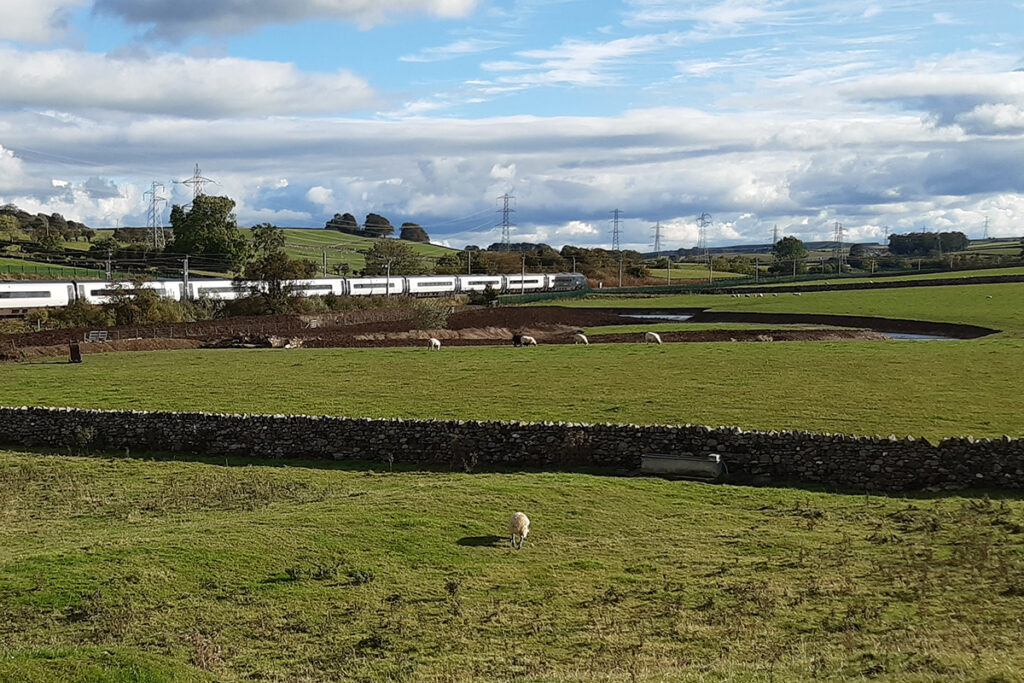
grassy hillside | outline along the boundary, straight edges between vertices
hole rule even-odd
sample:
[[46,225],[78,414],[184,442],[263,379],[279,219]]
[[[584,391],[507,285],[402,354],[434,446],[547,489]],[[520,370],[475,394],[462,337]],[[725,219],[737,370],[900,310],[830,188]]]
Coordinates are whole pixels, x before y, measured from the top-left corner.
[[295,413],[414,418],[555,420],[619,423],[693,423],[763,429],[796,429],[863,434],[924,435],[934,439],[951,435],[1024,436],[1019,386],[1024,385],[1024,340],[992,340],[913,342],[826,342],[641,344],[594,344],[588,347],[557,346],[517,349],[510,346],[452,347],[433,354],[418,348],[367,349],[163,351],[88,355],[80,367],[54,361],[4,366],[0,405],[34,405],[256,413]]
[[[352,270],[361,270],[366,263],[362,252],[369,250],[377,240],[345,234],[333,230],[296,228],[285,228],[284,232],[286,237],[286,251],[292,258],[306,258],[315,261],[318,265],[322,263],[323,250],[326,249],[329,275],[333,277],[334,273],[331,267],[336,264],[347,263]],[[435,259],[453,250],[438,245],[404,242],[409,245],[420,255],[429,259]],[[83,241],[63,242],[64,249],[88,250],[90,243]],[[112,236],[113,230],[99,230],[95,239]],[[249,236],[252,231],[248,228],[241,228],[244,235]]]
[[51,264],[33,262],[22,259],[6,258],[0,257],[0,274],[8,273],[16,276],[27,275],[59,279],[78,277],[100,278],[105,277],[105,271],[96,269],[76,268]]
[[[0,574],[0,681],[310,680],[801,680],[883,678],[890,680],[1012,680],[1024,666],[1024,634],[1018,623],[1024,592],[1024,505],[1020,500],[887,498],[554,473],[466,474],[372,470],[319,463],[175,461],[55,456],[0,451]],[[511,550],[504,537],[509,514],[524,509],[533,523],[523,551]]]
[[[284,230],[286,238],[286,251],[290,257],[311,259],[320,265],[323,252],[326,248],[329,275],[333,275],[332,265],[347,263],[352,270],[361,270],[366,263],[362,252],[370,250],[377,240],[350,235],[332,230],[318,229],[302,229],[290,228]],[[435,259],[453,250],[436,245],[407,242],[418,255],[430,259]],[[249,233],[247,229],[243,231]]]

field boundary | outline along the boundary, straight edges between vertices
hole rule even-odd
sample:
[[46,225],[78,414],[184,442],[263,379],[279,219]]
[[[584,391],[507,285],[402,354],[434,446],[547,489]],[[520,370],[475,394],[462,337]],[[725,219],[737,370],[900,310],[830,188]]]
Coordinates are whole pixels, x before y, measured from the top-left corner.
[[693,455],[721,454],[734,481],[755,483],[798,482],[865,491],[953,490],[971,487],[1002,489],[1024,489],[1024,440],[1005,436],[998,439],[948,438],[935,445],[926,439],[854,436],[793,431],[747,431],[732,427],[524,422],[383,419],[290,415],[248,415],[187,412],[110,411],[36,407],[0,407],[0,443],[19,446],[61,448],[75,454],[95,450],[129,450],[263,458],[353,460],[449,467],[469,471],[478,466],[537,468],[559,470],[599,467],[635,473],[645,452]]

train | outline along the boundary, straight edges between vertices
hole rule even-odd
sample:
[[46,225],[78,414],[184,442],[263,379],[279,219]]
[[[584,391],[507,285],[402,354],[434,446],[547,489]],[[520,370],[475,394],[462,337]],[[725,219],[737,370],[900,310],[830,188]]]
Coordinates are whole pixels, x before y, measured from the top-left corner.
[[[557,273],[551,274],[483,275],[439,275],[308,279],[288,281],[287,286],[293,293],[303,296],[323,296],[329,294],[341,296],[378,296],[382,295],[422,297],[451,295],[484,290],[488,287],[505,294],[577,290],[586,288],[586,278],[580,273]],[[98,304],[108,303],[112,294],[134,287],[131,282],[18,280],[14,281],[0,281],[0,316],[19,316],[39,308],[66,306],[77,299]],[[190,279],[186,280],[155,280],[142,282],[141,287],[157,290],[161,296],[176,300],[197,300],[203,298],[229,300],[242,297],[261,284],[257,282],[238,282],[228,279]]]

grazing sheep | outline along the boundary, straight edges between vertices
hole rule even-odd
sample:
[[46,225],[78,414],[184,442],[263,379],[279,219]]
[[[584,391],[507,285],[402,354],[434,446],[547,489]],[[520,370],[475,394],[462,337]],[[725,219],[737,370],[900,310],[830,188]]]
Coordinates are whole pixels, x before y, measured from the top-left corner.
[[537,341],[534,337],[527,335],[522,335],[521,342],[522,346],[537,346]]
[[772,293],[773,298],[778,296],[778,293]]
[[[512,546],[521,549],[522,545],[529,533],[530,520],[523,512],[517,512],[512,515],[509,525]],[[516,541],[517,535],[519,537],[518,546]]]
[[764,298],[764,294],[762,293],[758,293],[758,298]]
[[428,341],[428,350],[440,350],[441,346],[440,340],[436,338],[430,338]]
[[802,293],[800,292],[794,292],[794,296],[802,296]]
[[582,333],[577,333],[573,335],[574,344],[578,344],[589,345],[588,338]]
[[662,344],[661,338],[659,334],[654,332],[646,332],[644,337],[645,343],[651,343]]
[[746,298],[750,298],[750,294],[748,293],[744,294],[743,296]]
[[989,294],[986,298],[986,299],[991,300],[993,297],[990,295]]

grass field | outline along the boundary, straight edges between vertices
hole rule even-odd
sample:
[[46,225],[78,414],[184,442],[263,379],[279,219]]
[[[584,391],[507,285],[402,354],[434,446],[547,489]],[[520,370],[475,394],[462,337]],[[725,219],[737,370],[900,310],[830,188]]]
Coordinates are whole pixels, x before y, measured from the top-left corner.
[[448,348],[434,355],[421,348],[364,349],[171,351],[89,355],[79,366],[53,361],[3,366],[0,404],[257,413],[285,413],[414,418],[554,420],[604,422],[730,425],[760,429],[791,429],[864,434],[923,435],[933,439],[954,435],[992,436],[1024,434],[1019,386],[1024,385],[1024,339],[975,341],[723,343],[593,345],[589,347],[543,346],[523,350],[504,346]]
[[715,311],[782,312],[873,316],[971,324],[1003,330],[1005,336],[1024,337],[1024,283],[964,285],[895,289],[826,292],[807,292],[799,297],[787,294],[776,297],[752,298],[734,298],[728,295],[687,295],[636,297],[608,295],[592,295],[583,299],[559,301],[554,303],[572,307],[705,308]]
[[[365,265],[364,255],[358,252],[370,250],[377,240],[347,234],[332,230],[318,229],[285,229],[286,243],[285,251],[292,257],[310,259],[320,264],[322,260],[323,249],[326,249],[329,272],[333,276],[332,265],[346,263],[354,270],[361,270]],[[416,253],[423,257],[434,259],[449,253],[450,249],[436,245],[411,242],[404,243],[411,246]],[[248,234],[248,230],[243,231]]]
[[79,268],[29,261],[18,259],[0,257],[0,273],[9,273],[17,275],[24,274],[44,276],[51,276],[56,279],[79,276],[92,278],[105,277],[105,271],[93,269]]
[[[1013,680],[1024,667],[1024,633],[1018,621],[1024,602],[1024,503],[1016,499],[872,497],[557,473],[392,472],[319,463],[173,461],[0,452],[0,573],[0,681],[326,680],[698,680],[787,681],[831,679],[940,680]],[[533,522],[523,551],[510,550],[504,537],[509,513],[525,509]]]
[[[708,272],[707,267],[699,264],[674,264],[672,270],[672,281],[686,279],[690,279],[706,281],[708,276]],[[722,271],[714,271],[713,275],[714,281],[747,277],[747,276],[735,273]],[[651,268],[649,271],[651,277],[662,279],[667,279],[668,271],[663,268]]]
[[1005,268],[996,268],[902,275],[875,275],[860,277],[853,277],[845,276],[824,280],[817,278],[813,280],[757,285],[744,285],[744,287],[794,287],[811,284],[822,284],[826,281],[836,284],[876,282],[880,283],[897,281],[932,280],[953,279],[1009,275],[1024,275],[1024,267],[1009,267]]
[[[286,241],[285,251],[290,257],[311,259],[319,265],[322,261],[323,250],[326,249],[329,275],[333,277],[334,271],[330,268],[336,264],[347,263],[352,270],[360,270],[366,265],[363,252],[371,249],[376,240],[347,234],[332,230],[288,228],[284,230]],[[436,259],[452,250],[439,245],[405,242],[412,247],[417,254],[428,259]],[[69,241],[62,244],[65,249],[88,250],[90,243],[83,241]],[[112,236],[113,230],[97,231],[96,239]],[[248,228],[241,228],[242,233],[249,236],[252,231]],[[399,230],[396,226],[396,236]]]

